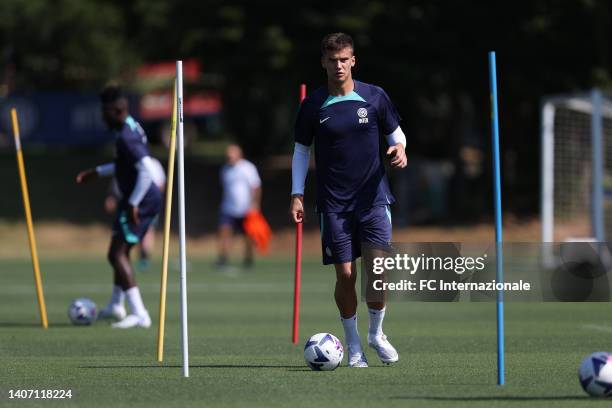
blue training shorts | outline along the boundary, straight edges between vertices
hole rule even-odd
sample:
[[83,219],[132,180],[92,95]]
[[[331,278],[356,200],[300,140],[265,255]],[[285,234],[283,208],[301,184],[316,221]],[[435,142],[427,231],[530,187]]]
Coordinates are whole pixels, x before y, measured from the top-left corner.
[[219,218],[219,226],[229,225],[234,232],[245,233],[244,227],[244,223],[245,217],[235,217],[231,215],[221,212]]
[[322,245],[322,257],[324,265],[346,263],[353,261],[361,256],[361,243],[367,243],[374,244],[386,248],[390,245],[392,234],[392,225],[390,208],[387,204],[370,208],[338,213],[319,213],[319,221]]
[[135,224],[129,221],[128,210],[128,203],[123,201],[119,204],[113,226],[113,237],[120,236],[127,244],[138,244],[142,239],[151,225],[156,222],[159,213],[161,209],[161,194],[150,193],[150,191],[139,205],[139,223]]

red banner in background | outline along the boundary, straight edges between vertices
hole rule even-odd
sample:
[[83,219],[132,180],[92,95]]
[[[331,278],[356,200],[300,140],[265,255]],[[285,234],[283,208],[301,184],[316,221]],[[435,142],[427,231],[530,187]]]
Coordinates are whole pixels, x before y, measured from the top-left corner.
[[[174,61],[164,61],[166,62],[151,63],[143,65],[137,70],[137,81],[148,85],[154,89],[142,95],[139,105],[139,117],[144,120],[168,119],[171,115],[172,109],[172,92],[171,85],[176,74],[176,66]],[[194,89],[202,76],[201,62],[197,59],[183,60],[183,78],[188,86],[185,93],[183,108],[185,117],[194,117],[220,114],[222,107],[221,93],[215,90]]]
[[[221,112],[222,104],[221,97],[219,93],[215,91],[199,91],[185,96],[184,105],[184,115],[192,117],[218,114]],[[151,92],[143,95],[140,101],[140,117],[145,120],[150,120],[167,118],[171,116],[172,108],[172,90],[167,91],[161,91]]]
[[[173,79],[176,73],[176,61],[166,61],[168,62],[151,63],[142,65],[137,71],[137,80],[159,80],[166,79],[170,80]],[[184,81],[195,81],[199,79],[201,75],[201,63],[195,59],[191,59],[189,60],[183,61],[183,77]]]

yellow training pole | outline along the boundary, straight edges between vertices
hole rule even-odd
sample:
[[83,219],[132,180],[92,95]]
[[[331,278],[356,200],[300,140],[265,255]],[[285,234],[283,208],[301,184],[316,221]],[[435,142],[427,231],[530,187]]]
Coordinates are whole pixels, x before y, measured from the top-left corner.
[[166,188],[164,231],[161,280],[160,291],[159,320],[157,351],[157,358],[158,362],[163,362],[163,352],[165,328],[165,315],[168,265],[170,233],[171,215],[173,184],[176,138],[177,109],[176,84],[175,82],[173,94],[173,108],[171,124],[171,133],[169,150],[168,169],[168,174]]
[[30,206],[29,195],[26,179],[25,169],[20,140],[19,128],[16,109],[12,107],[11,114],[17,159],[22,193],[27,225],[28,235],[33,266],[35,283],[40,312],[41,318],[41,324],[44,329],[48,329],[48,322],[40,272],[37,251]]

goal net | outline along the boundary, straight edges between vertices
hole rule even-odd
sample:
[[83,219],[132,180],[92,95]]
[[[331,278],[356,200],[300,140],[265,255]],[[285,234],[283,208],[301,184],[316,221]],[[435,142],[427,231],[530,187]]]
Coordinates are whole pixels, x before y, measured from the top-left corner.
[[[542,151],[541,205],[542,241],[546,243],[574,241],[586,241],[605,242],[612,234],[612,101],[604,96],[598,91],[594,91],[590,94],[559,96],[546,98],[542,106]],[[546,266],[555,266],[556,260],[553,245],[544,245],[543,260]]]

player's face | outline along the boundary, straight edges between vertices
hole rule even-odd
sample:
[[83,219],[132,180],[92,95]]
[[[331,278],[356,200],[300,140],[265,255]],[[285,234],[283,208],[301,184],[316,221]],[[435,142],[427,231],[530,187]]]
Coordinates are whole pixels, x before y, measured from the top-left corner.
[[338,51],[328,51],[322,58],[322,65],[327,74],[328,80],[338,83],[343,83],[348,80],[352,79],[351,70],[355,63],[355,57],[352,48],[348,47]]
[[125,121],[127,115],[125,105],[122,101],[115,101],[117,102],[107,103],[102,105],[102,114],[104,121],[110,129],[121,129]]
[[241,149],[238,146],[234,145],[229,145],[226,151],[226,159],[228,163],[228,164],[233,165],[235,164],[241,159],[242,155]]

